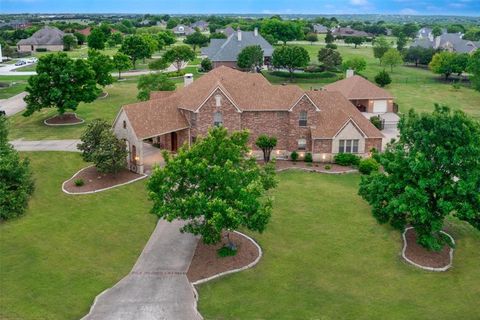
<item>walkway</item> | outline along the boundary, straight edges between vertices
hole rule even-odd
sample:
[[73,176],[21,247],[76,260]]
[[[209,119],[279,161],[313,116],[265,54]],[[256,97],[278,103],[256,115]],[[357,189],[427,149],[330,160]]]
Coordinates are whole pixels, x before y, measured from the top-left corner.
[[20,139],[20,140],[9,141],[17,151],[59,151],[80,152],[77,148],[77,144],[79,144],[81,140],[46,140],[34,141],[24,140]]
[[186,275],[196,247],[197,239],[189,233],[180,233],[178,229],[182,227],[183,222],[177,221],[170,223],[164,220],[159,220],[157,226],[144,249],[130,273],[111,288],[103,292],[97,296],[89,312],[82,320],[189,320],[202,319],[196,309],[196,301],[193,287],[188,280]]
[[24,101],[24,97],[25,97],[27,93],[26,92],[22,92],[8,99],[4,99],[0,100],[0,110],[5,111],[7,117],[11,116],[22,111],[26,108],[26,102]]

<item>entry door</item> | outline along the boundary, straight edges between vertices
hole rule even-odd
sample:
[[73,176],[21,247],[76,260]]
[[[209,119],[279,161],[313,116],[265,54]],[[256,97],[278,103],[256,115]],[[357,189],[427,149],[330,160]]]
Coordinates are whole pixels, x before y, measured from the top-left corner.
[[178,147],[178,143],[177,134],[176,132],[172,132],[171,135],[171,150],[172,152],[176,152]]

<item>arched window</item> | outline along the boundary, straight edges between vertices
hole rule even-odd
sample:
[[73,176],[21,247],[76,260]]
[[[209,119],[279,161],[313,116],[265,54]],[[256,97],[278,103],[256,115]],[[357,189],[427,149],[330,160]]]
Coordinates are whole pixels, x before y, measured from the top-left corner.
[[299,126],[302,127],[306,127],[307,125],[307,112],[305,111],[301,111],[299,115]]
[[214,115],[214,126],[218,127],[223,126],[223,116],[221,112],[215,112]]

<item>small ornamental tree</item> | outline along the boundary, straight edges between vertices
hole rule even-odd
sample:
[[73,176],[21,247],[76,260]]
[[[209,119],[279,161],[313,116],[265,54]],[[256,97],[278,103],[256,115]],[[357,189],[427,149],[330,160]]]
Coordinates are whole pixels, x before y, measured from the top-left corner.
[[272,56],[272,64],[277,68],[283,68],[287,69],[290,74],[290,78],[293,78],[293,73],[296,69],[308,66],[310,59],[309,55],[305,48],[297,46],[282,46],[275,49]]
[[386,52],[391,48],[391,46],[387,39],[385,37],[381,36],[382,37],[378,37],[375,41],[375,43],[372,48],[373,48],[374,57],[378,59],[381,59]]
[[435,54],[432,58],[431,62],[429,63],[429,67],[431,71],[437,74],[440,74],[445,76],[446,81],[453,72],[454,74],[456,70],[455,65],[455,53],[453,52],[443,51]]
[[137,35],[130,35],[125,38],[119,50],[119,52],[123,53],[129,56],[132,62],[134,69],[136,65],[136,61],[140,59],[148,58],[152,55],[151,48],[147,42],[144,37]]
[[71,34],[66,34],[63,38],[64,51],[69,51],[77,45],[77,41],[75,37]]
[[266,162],[267,164],[270,160],[271,153],[273,149],[277,144],[277,138],[272,136],[268,136],[264,134],[261,134],[257,139],[255,143],[257,147],[258,147],[262,150],[265,164]]
[[346,37],[344,40],[345,43],[350,44],[354,44],[354,48],[356,48],[360,45],[365,42],[365,38],[363,37],[349,36],[351,37]]
[[100,28],[93,28],[90,34],[87,38],[87,43],[89,48],[93,49],[102,50],[105,48],[105,43],[107,39],[105,35]]
[[8,142],[8,135],[7,120],[6,116],[0,115],[0,222],[17,217],[23,214],[28,205],[28,202],[34,190],[34,184],[28,158],[21,160],[18,153]]
[[92,155],[92,159],[98,171],[104,173],[111,173],[115,175],[123,168],[125,168],[128,152],[124,141],[118,139],[112,131],[109,129],[105,130],[101,133],[99,145],[95,150]]
[[131,62],[130,57],[123,53],[119,52],[117,52],[113,57],[113,65],[115,70],[118,70],[118,79],[121,79],[121,73],[122,71],[131,69],[134,66]]
[[318,37],[317,34],[313,33],[309,33],[305,36],[305,40],[311,43],[312,46],[313,44],[313,42],[317,42],[318,41]]
[[325,43],[328,44],[332,44],[335,40],[335,39],[331,31],[332,30],[328,30],[326,35],[325,38]]
[[394,67],[402,64],[403,62],[403,58],[400,52],[396,49],[392,48],[393,49],[389,49],[382,57],[381,60],[381,64],[385,66],[390,66],[392,73]]
[[397,50],[401,52],[402,52],[405,47],[407,43],[407,39],[405,35],[402,33],[400,33],[397,38]]
[[360,73],[366,69],[366,66],[367,64],[365,59],[359,57],[355,57],[351,59],[346,61],[342,64],[342,66],[344,70],[351,69],[355,71],[355,73]]
[[189,35],[185,38],[184,43],[187,44],[192,45],[194,51],[195,51],[197,47],[203,47],[207,45],[209,41],[209,38],[205,35],[203,34],[199,31],[195,31],[195,32]]
[[153,205],[152,212],[161,218],[171,221],[178,219],[184,220],[185,224],[180,231],[200,235],[205,244],[215,244],[221,240],[222,232],[242,228],[260,232],[264,231],[270,218],[272,201],[264,192],[276,185],[274,166],[268,164],[262,167],[257,164],[255,158],[247,157],[248,147],[248,132],[244,131],[229,134],[225,128],[217,127],[211,129],[207,136],[198,140],[191,147],[183,146],[173,158],[168,152],[163,153],[166,165],[162,168],[157,167],[150,178],[147,186]]
[[245,70],[252,70],[255,68],[263,65],[264,54],[263,51],[259,45],[255,45],[253,46],[248,46],[243,49],[238,55],[237,62],[238,67]]
[[208,58],[204,58],[201,62],[201,71],[204,72],[208,72],[212,70],[213,69],[213,65],[211,60]]
[[384,70],[382,70],[376,75],[374,79],[377,84],[382,87],[383,87],[391,83],[391,78],[389,74]]
[[27,105],[26,110],[23,115],[28,116],[44,108],[56,107],[60,115],[69,110],[76,110],[80,102],[88,103],[94,101],[97,97],[100,91],[96,86],[95,72],[87,61],[80,59],[74,60],[70,58],[64,53],[47,54],[39,59],[36,69],[37,74],[30,77],[26,89],[28,94],[25,98]]
[[89,123],[80,138],[81,143],[76,146],[82,153],[82,157],[84,161],[89,162],[93,162],[93,153],[98,149],[100,144],[101,138],[103,132],[110,129],[110,125],[105,121],[101,119],[95,119]]
[[336,50],[328,48],[321,48],[318,53],[318,58],[319,62],[321,62],[326,69],[333,69],[339,67],[342,63],[342,58],[339,52]]
[[175,35],[169,30],[164,30],[166,31],[162,31],[156,34],[156,37],[160,40],[166,45],[164,46],[169,46],[175,43],[176,41]]
[[180,46],[175,46],[170,49],[166,52],[165,53],[162,58],[169,63],[173,63],[178,71],[180,71],[182,66],[183,62],[187,62],[192,60],[196,57],[195,53],[189,46],[185,45],[178,45]]
[[174,91],[176,88],[175,83],[168,78],[167,75],[160,73],[149,74],[140,76],[137,86],[139,91],[137,97],[140,100],[145,101],[149,99],[151,91]]
[[88,52],[88,56],[87,60],[91,66],[95,74],[96,81],[100,86],[105,87],[105,86],[113,83],[113,78],[111,74],[114,67],[113,62],[110,56],[102,54],[98,50],[90,49]]
[[79,32],[74,32],[74,34],[73,34],[77,40],[77,44],[79,45],[83,45],[86,41],[86,36],[83,34]]
[[470,82],[471,80],[472,85],[475,90],[480,91],[480,50],[477,50],[470,56],[467,67],[467,71],[471,73]]
[[418,114],[411,110],[406,116],[402,117],[399,124],[400,136],[399,140],[388,146],[384,154],[380,155],[380,163],[385,171],[361,178],[359,193],[372,207],[372,213],[379,223],[388,223],[402,231],[409,224],[415,228],[418,243],[429,250],[440,250],[446,244],[450,244],[448,238],[441,233],[446,216],[452,216],[465,221],[480,230],[480,138],[480,123],[460,111],[452,111],[447,107],[435,105],[435,111],[431,113]]

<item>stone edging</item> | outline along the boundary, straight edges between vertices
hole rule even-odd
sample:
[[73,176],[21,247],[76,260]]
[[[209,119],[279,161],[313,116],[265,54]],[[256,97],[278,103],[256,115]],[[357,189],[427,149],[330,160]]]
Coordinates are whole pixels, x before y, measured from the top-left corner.
[[[263,255],[263,252],[261,248],[255,240],[254,240],[250,237],[238,231],[232,231],[248,239],[249,240],[256,246],[259,253],[258,257],[252,262],[249,264],[243,267],[219,273],[215,275],[202,279],[196,281],[191,283],[193,286],[201,284],[220,277],[230,274],[239,272],[250,268],[256,265],[259,261]],[[196,296],[198,297],[198,293]]]
[[74,174],[71,178],[67,180],[62,183],[62,191],[67,194],[72,195],[80,195],[91,194],[100,192],[108,190],[121,186],[129,184],[138,181],[147,177],[147,175],[143,174],[142,176],[124,183],[118,184],[115,185],[110,187],[99,189],[94,191],[78,192],[75,193],[67,191],[65,188],[65,184],[69,181],[73,179],[80,173],[84,170],[88,169],[89,168],[94,166],[92,165],[81,169]]
[[276,172],[280,172],[290,170],[300,170],[310,172],[320,173],[337,175],[342,174],[352,173],[356,173],[359,171],[356,169],[352,169],[340,172],[335,172],[324,170],[319,170],[311,168],[295,167],[287,167],[289,168],[284,168],[276,169]]
[[[406,257],[405,253],[407,248],[406,233],[408,230],[413,229],[413,227],[409,227],[405,229],[405,230],[402,234],[402,236],[404,244],[402,251],[402,257],[409,263],[419,268],[430,271],[441,272],[446,271],[452,266],[453,258],[453,251],[454,251],[451,247],[449,253],[450,261],[448,265],[444,267],[439,268],[423,266],[414,262]],[[455,242],[452,236],[447,233],[443,231],[439,231],[442,233],[446,235],[451,239],[453,244],[455,244]]]
[[54,116],[44,120],[43,122],[45,125],[54,127],[57,126],[71,126],[83,124],[85,121],[84,119],[78,118],[76,113],[73,113],[77,119],[81,120],[80,122],[74,123],[56,124],[51,124],[47,123],[47,121],[56,117],[57,116]]

